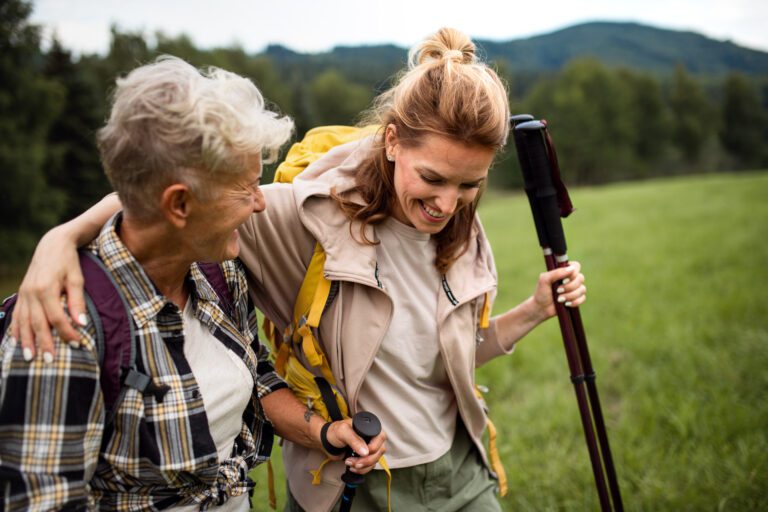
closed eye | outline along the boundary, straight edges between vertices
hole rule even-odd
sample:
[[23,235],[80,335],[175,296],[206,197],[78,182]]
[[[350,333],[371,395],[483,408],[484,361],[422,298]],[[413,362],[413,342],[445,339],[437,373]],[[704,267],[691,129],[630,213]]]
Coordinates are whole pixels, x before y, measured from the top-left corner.
[[422,174],[420,176],[423,181],[429,184],[438,184],[443,182],[443,178],[436,178]]

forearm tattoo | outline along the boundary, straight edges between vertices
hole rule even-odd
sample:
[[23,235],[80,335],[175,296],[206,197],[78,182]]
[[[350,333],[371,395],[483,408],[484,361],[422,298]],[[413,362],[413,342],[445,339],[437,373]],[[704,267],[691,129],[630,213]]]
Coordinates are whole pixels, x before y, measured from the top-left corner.
[[311,419],[311,418],[314,414],[314,412],[312,410],[308,409],[304,411],[304,418],[307,423],[309,423]]

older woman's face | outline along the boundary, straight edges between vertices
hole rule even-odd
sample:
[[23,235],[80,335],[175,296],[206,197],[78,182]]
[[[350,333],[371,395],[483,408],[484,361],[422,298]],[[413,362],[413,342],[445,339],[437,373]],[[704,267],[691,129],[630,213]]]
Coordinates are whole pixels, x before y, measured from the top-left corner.
[[397,143],[396,134],[388,128],[386,138],[388,154],[395,158],[394,182],[397,198],[393,215],[399,221],[414,227],[420,232],[434,234],[440,232],[456,212],[473,202],[486,178],[495,154],[493,150],[464,144],[438,135],[426,135],[419,147],[407,147]]
[[258,164],[244,174],[210,185],[219,189],[218,193],[212,201],[200,203],[199,214],[189,226],[197,261],[221,261],[236,258],[240,251],[237,227],[246,221],[251,214],[263,211],[266,206],[264,197],[259,187],[262,169],[260,158]]

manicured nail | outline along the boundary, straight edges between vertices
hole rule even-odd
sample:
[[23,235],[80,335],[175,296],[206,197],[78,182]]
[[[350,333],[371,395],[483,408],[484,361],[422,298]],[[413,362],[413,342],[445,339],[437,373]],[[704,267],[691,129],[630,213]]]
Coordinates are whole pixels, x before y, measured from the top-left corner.
[[568,301],[566,301],[564,305],[567,307],[571,307],[572,306],[572,302]]
[[54,359],[53,354],[49,352],[44,352],[43,357],[44,363],[48,365],[52,364]]
[[32,360],[33,358],[33,354],[31,349],[27,347],[26,346],[23,350],[23,356],[24,360],[28,362]]
[[563,296],[559,296],[557,299],[557,302],[562,303],[564,303],[566,300],[567,299]]
[[80,347],[80,346],[79,342],[75,341],[69,341],[68,345],[69,343],[70,348],[75,349],[79,349]]
[[558,287],[556,291],[558,292],[556,293],[564,293],[565,290],[564,287]]
[[84,326],[87,324],[88,320],[88,318],[86,314],[84,313],[80,313],[82,314],[79,314],[77,319],[80,326]]
[[367,456],[369,453],[367,447],[363,447],[359,452],[356,452],[360,455],[363,456]]
[[562,284],[564,284],[564,285],[569,283],[570,281],[570,279],[569,278],[565,278],[562,280]]

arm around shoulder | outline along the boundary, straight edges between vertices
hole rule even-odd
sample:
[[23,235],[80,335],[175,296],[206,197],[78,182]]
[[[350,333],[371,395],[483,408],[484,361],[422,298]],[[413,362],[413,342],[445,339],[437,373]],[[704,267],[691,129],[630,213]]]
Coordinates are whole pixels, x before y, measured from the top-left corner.
[[[51,327],[57,330],[64,339],[76,341],[80,338],[74,324],[84,325],[86,311],[83,290],[83,277],[78,263],[77,248],[86,244],[95,238],[102,226],[121,206],[117,194],[110,194],[75,219],[54,228],[44,235],[38,244],[29,267],[20,286],[18,300],[12,326],[12,333],[33,356],[37,351],[54,355]],[[65,314],[60,301],[61,294],[66,295],[70,314]]]

